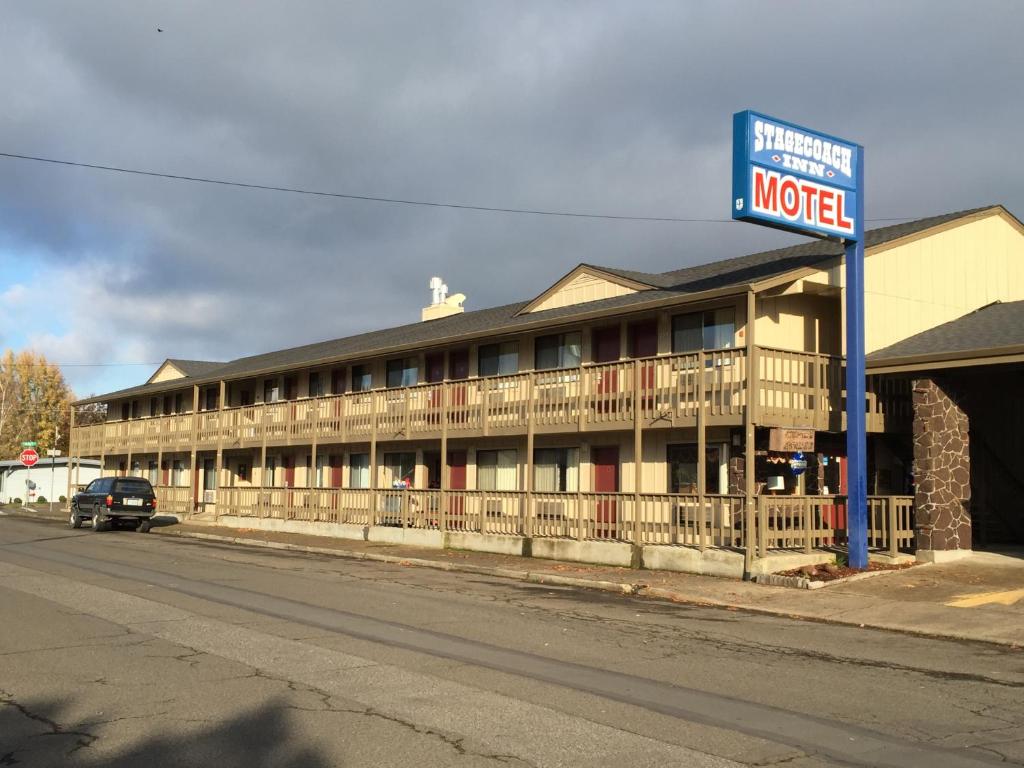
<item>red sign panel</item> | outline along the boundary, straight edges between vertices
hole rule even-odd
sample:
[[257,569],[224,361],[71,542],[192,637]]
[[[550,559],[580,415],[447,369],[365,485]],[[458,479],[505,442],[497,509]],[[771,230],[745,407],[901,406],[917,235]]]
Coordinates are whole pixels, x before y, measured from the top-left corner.
[[19,457],[21,463],[27,467],[31,467],[37,463],[39,459],[39,456],[36,450],[29,448],[22,451]]

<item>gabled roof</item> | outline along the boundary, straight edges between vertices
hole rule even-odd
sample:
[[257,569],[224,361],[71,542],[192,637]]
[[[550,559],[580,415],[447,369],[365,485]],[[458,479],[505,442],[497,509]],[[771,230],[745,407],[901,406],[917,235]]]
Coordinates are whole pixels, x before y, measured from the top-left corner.
[[204,361],[196,360],[168,359],[166,362],[170,363],[189,377],[195,377],[202,376],[226,364],[221,361]]
[[982,307],[959,318],[929,329],[872,353],[867,358],[868,368],[900,368],[904,370],[947,367],[943,364],[955,359],[961,364],[965,359],[977,364],[1009,362],[1008,358],[1024,355],[1024,301],[996,302]]
[[[582,264],[576,270],[586,266],[648,288],[632,293],[585,303],[523,313],[533,301],[524,301],[376,331],[240,358],[196,373],[185,379],[143,385],[80,400],[79,405],[170,390],[182,386],[257,376],[294,367],[324,365],[465,340],[516,333],[531,328],[564,325],[615,311],[636,311],[729,295],[756,288],[759,282],[818,266],[843,254],[842,245],[831,241],[813,240],[807,243],[661,273],[652,273]],[[867,231],[865,240],[867,249],[885,246],[933,229],[991,215],[1005,215],[1024,231],[1024,227],[1001,206],[996,205],[946,214]],[[204,361],[181,361],[187,364],[210,365]]]

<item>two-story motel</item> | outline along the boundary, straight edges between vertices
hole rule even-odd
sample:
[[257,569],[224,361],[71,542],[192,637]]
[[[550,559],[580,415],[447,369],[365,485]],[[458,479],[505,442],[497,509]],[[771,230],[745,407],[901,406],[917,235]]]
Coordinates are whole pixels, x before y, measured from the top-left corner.
[[[824,560],[845,538],[844,332],[842,248],[833,242],[815,242],[657,274],[581,264],[532,300],[466,313],[456,301],[437,301],[419,323],[223,362],[168,360],[143,385],[77,402],[106,404],[106,423],[72,428],[72,455],[100,458],[105,473],[144,475],[158,488],[160,510],[200,520],[353,537],[735,575],[767,568],[769,556],[786,551]],[[972,547],[1024,542],[1023,388],[1024,352],[1024,225],[999,205],[877,229],[867,233],[866,270],[870,546],[889,555],[916,549],[921,557],[940,558]]]

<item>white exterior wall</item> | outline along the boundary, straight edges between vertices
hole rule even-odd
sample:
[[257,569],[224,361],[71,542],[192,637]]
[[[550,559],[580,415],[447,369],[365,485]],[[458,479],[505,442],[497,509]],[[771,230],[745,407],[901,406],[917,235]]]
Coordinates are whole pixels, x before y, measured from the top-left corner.
[[[14,498],[20,498],[25,502],[30,498],[26,484],[29,479],[36,485],[34,499],[41,495],[49,501],[57,501],[61,496],[67,496],[67,464],[56,464],[51,474],[51,467],[47,458],[42,458],[39,463],[30,470],[20,465],[0,467],[0,503],[11,503]],[[84,485],[100,476],[100,468],[98,460],[88,463],[84,460],[78,472],[78,482]],[[75,480],[75,467],[71,471],[73,484]]]

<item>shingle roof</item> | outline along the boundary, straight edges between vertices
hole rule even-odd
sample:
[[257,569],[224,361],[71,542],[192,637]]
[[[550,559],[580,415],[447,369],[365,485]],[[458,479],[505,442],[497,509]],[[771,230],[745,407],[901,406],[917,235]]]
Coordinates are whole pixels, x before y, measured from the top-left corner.
[[225,362],[213,361],[186,360],[169,358],[166,362],[174,366],[188,377],[197,377],[202,376],[224,365]]
[[[710,290],[734,288],[741,290],[753,282],[822,263],[842,254],[842,246],[831,241],[813,240],[806,243],[662,273],[648,273],[610,267],[595,267],[647,285],[652,289],[591,302],[524,314],[518,314],[532,302],[526,301],[361,334],[237,359],[189,376],[188,384],[243,377],[295,366],[320,364],[361,355],[380,354],[396,348],[437,344],[464,336],[510,333],[525,326],[671,299],[681,299]],[[985,211],[1003,211],[1002,206],[987,206],[927,218],[868,231],[864,242],[869,248]],[[80,400],[81,404],[131,396],[138,396],[180,387],[184,380],[142,385]],[[181,361],[204,365],[206,361]]]
[[908,358],[918,360],[934,359],[953,354],[983,353],[987,357],[1024,348],[1024,301],[989,304],[959,318],[929,329],[872,353],[866,357],[870,366],[879,366]]

